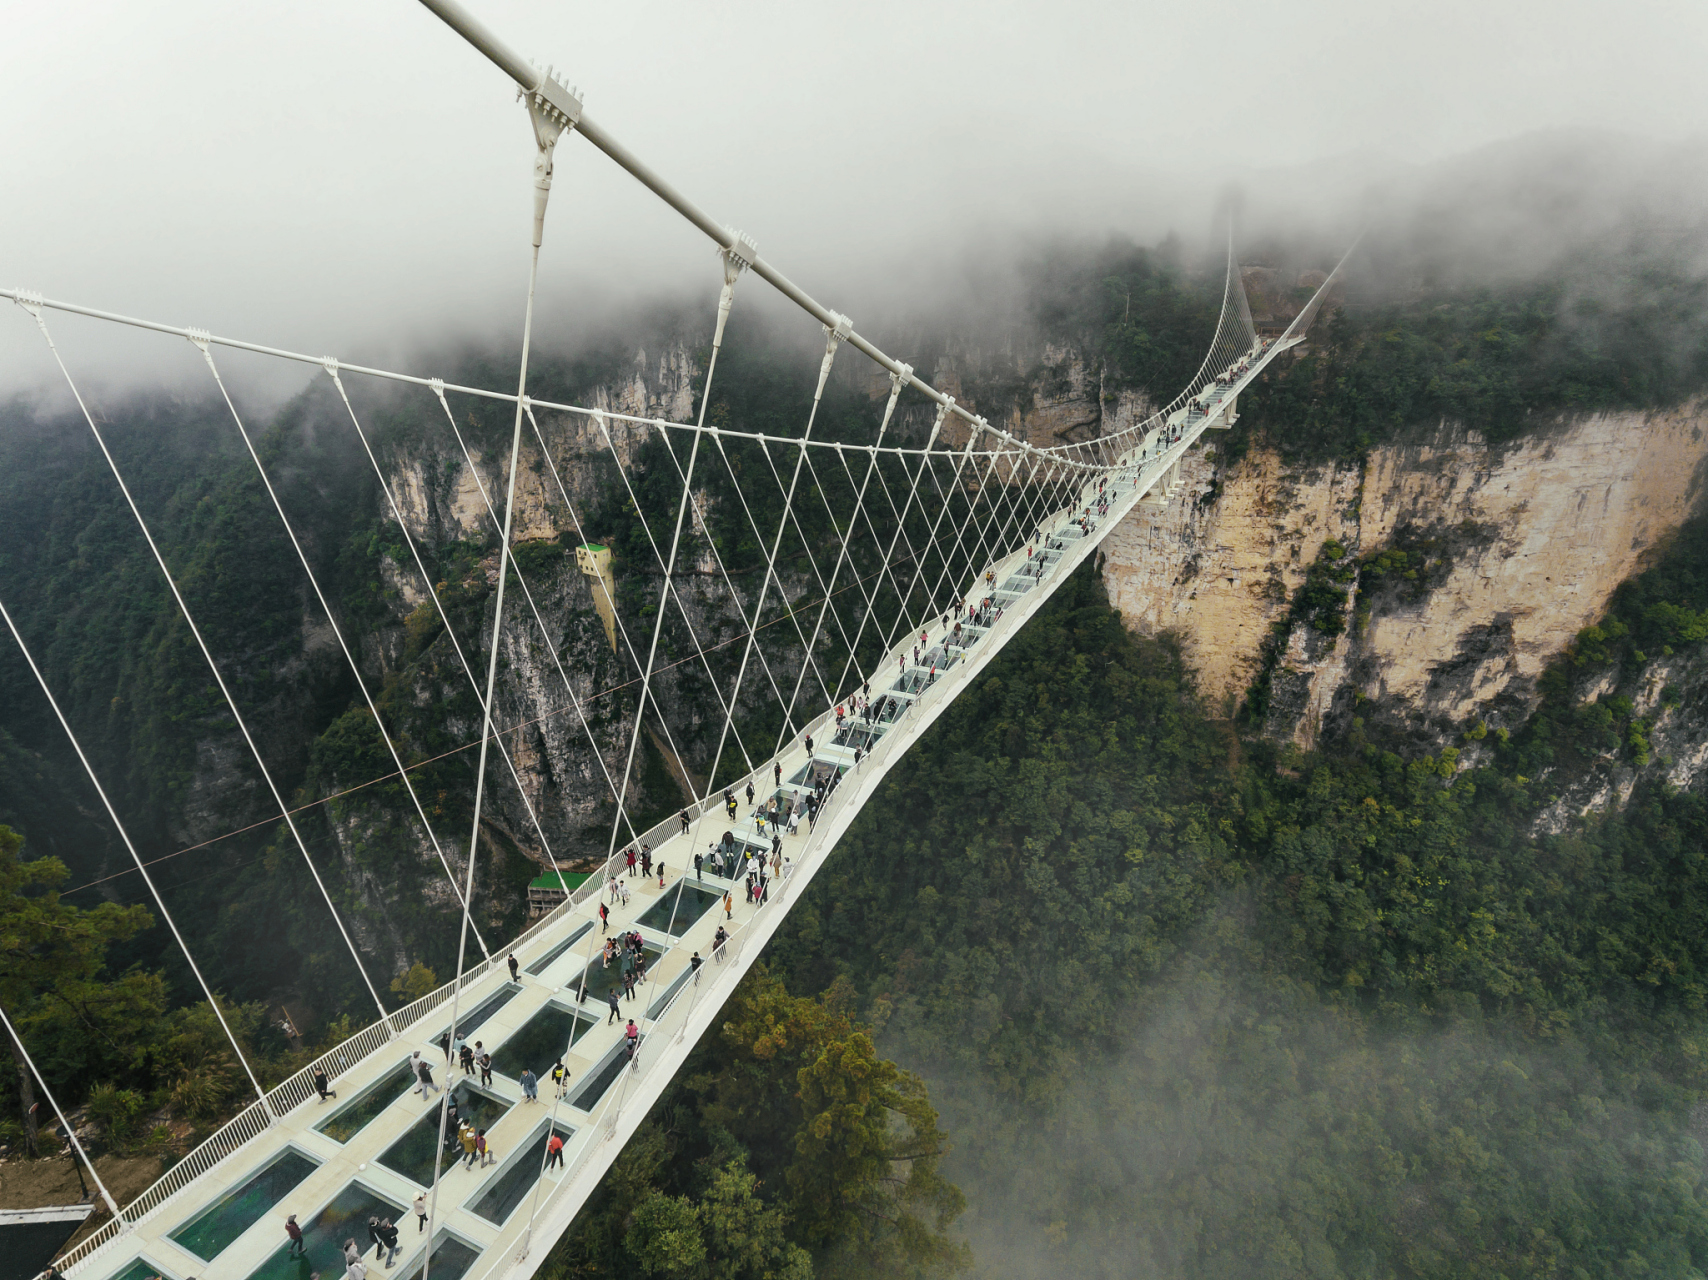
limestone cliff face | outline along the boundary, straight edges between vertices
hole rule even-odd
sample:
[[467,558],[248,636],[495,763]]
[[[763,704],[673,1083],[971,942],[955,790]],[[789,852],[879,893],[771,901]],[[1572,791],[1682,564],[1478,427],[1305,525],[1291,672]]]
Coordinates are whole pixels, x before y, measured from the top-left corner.
[[1255,449],[1235,466],[1219,470],[1211,442],[1183,470],[1188,484],[1167,508],[1133,514],[1107,541],[1110,595],[1132,625],[1144,631],[1176,630],[1211,705],[1230,711],[1260,669],[1264,639],[1288,616],[1290,600],[1326,542],[1333,538],[1351,558],[1389,546],[1397,536],[1431,537],[1440,550],[1441,572],[1422,593],[1375,594],[1366,618],[1350,616],[1356,578],[1347,589],[1347,632],[1332,640],[1303,626],[1288,635],[1276,666],[1269,731],[1308,746],[1329,717],[1350,714],[1353,702],[1374,703],[1358,713],[1391,716],[1424,738],[1443,740],[1468,721],[1515,722],[1533,705],[1535,682],[1547,662],[1603,611],[1612,592],[1687,515],[1698,496],[1708,443],[1703,404],[1667,412],[1596,415],[1501,448],[1445,425],[1421,438],[1373,450],[1364,466],[1288,469],[1271,449]]
[[[649,603],[661,577],[650,563],[618,568],[616,652],[600,618],[595,584],[576,567],[572,547],[583,538],[608,536],[612,530],[584,527],[609,480],[611,451],[629,473],[631,457],[656,426],[607,418],[602,427],[586,415],[537,411],[547,457],[526,421],[518,469],[514,543],[554,542],[561,553],[530,566],[525,590],[508,593],[494,714],[505,752],[491,766],[483,824],[501,861],[509,852],[538,865],[579,865],[606,852],[614,808],[611,795],[628,769],[638,680],[652,637]],[[624,796],[629,812],[656,813],[682,804],[684,776],[704,769],[717,752],[723,717],[718,699],[729,680],[710,680],[701,647],[738,660],[745,626],[722,570],[703,541],[676,587],[683,608],[671,608],[658,653],[644,729]],[[501,511],[509,463],[508,448],[484,451],[466,439],[468,454],[448,430],[405,441],[388,460],[391,485],[404,524],[421,546],[471,541],[487,548],[480,563],[489,589],[497,584],[497,537],[488,501]],[[691,418],[693,365],[687,350],[677,346],[652,359],[642,351],[626,381],[592,389],[589,406],[651,420]],[[446,708],[444,732],[452,742],[478,741],[481,726],[463,663],[442,634],[434,645],[435,663],[412,674],[415,704]],[[375,666],[390,669],[401,652],[406,617],[431,599],[414,564],[381,562],[393,625],[371,639],[365,652]],[[759,654],[741,693],[743,706],[795,683],[800,659],[772,653]],[[355,804],[338,840],[353,875],[360,870],[361,831],[383,827],[390,815]],[[480,636],[463,638],[464,659],[477,670],[491,642],[491,599],[482,604]],[[810,585],[797,570],[780,566],[774,595],[793,599]],[[425,880],[443,875],[429,846],[412,836],[411,853]],[[366,894],[376,917],[388,910],[384,893]],[[751,745],[734,739],[724,749],[733,760]]]

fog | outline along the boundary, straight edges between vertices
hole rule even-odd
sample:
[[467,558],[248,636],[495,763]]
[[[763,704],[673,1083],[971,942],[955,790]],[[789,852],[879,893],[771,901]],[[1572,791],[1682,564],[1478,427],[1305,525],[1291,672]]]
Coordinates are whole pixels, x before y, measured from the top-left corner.
[[[1427,190],[1440,164],[1536,132],[1587,130],[1665,155],[1708,119],[1708,10],[1686,3],[1576,3],[1373,5],[1323,0],[1286,5],[983,3],[705,6],[669,0],[627,6],[475,0],[472,8],[513,46],[584,90],[588,112],[715,216],[754,235],[765,255],[831,306],[882,319],[947,298],[1019,245],[1047,236],[1208,239],[1214,213],[1237,188],[1254,229],[1312,226],[1329,241],[1367,217],[1372,191]],[[526,269],[532,137],[506,78],[411,0],[247,5],[69,0],[9,7],[3,19],[8,70],[0,80],[0,280],[61,298],[310,352],[418,365],[423,347],[464,339],[515,341]],[[542,265],[543,341],[560,343],[597,318],[661,297],[700,297],[718,282],[707,242],[587,144],[562,143]],[[70,359],[84,374],[124,386],[193,377],[168,339],[122,340],[91,323],[57,320]],[[0,394],[31,389],[54,374],[25,315],[10,307],[0,328]]]

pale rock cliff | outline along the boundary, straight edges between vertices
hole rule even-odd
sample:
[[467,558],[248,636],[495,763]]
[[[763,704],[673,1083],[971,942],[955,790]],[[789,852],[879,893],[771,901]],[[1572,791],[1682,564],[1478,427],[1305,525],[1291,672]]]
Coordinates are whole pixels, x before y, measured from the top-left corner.
[[1708,442],[1700,403],[1665,412],[1600,414],[1500,447],[1447,425],[1420,438],[1374,449],[1363,467],[1288,468],[1273,450],[1258,447],[1225,471],[1210,454],[1214,437],[1183,468],[1184,488],[1164,509],[1141,508],[1109,536],[1105,574],[1112,600],[1140,631],[1176,630],[1209,704],[1230,713],[1261,668],[1265,638],[1288,617],[1290,602],[1324,543],[1333,538],[1351,558],[1383,549],[1399,534],[1432,537],[1443,549],[1443,576],[1417,599],[1393,600],[1376,593],[1366,620],[1349,618],[1355,581],[1348,590],[1348,631],[1335,639],[1295,627],[1277,663],[1268,729],[1303,745],[1314,743],[1326,717],[1357,712],[1402,720],[1418,735],[1441,740],[1474,719],[1514,723],[1534,705],[1535,682],[1547,662],[1603,611],[1611,594],[1689,513],[1698,495]]

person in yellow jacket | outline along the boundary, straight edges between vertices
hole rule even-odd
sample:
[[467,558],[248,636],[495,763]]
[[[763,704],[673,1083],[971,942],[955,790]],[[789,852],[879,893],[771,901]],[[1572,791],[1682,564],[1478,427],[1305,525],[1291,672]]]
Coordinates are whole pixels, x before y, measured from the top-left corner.
[[466,1125],[461,1129],[460,1136],[461,1143],[465,1156],[465,1167],[473,1167],[477,1158],[477,1135],[475,1130],[472,1126]]

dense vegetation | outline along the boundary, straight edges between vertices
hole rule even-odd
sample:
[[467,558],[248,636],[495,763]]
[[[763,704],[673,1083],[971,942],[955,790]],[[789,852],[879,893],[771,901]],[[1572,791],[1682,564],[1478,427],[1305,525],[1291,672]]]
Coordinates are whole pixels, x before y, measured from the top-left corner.
[[1400,301],[1361,302],[1319,320],[1309,354],[1272,376],[1251,395],[1245,422],[1231,443],[1237,452],[1254,430],[1266,432],[1290,457],[1356,459],[1365,449],[1414,428],[1456,422],[1498,443],[1551,424],[1565,414],[1625,408],[1648,409],[1676,405],[1708,385],[1708,286],[1687,254],[1633,250],[1566,261],[1550,278],[1471,293],[1421,290]]
[[1175,652],[1129,634],[1083,575],[920,747],[921,768],[896,777],[797,914],[774,962],[802,991],[850,981],[897,1055],[928,1078],[958,1148],[946,1170],[969,1190],[974,1251],[991,1273],[1215,1276],[1686,1275],[1708,1266],[1708,1194],[1693,1110],[1704,1088],[1705,845],[1708,808],[1699,796],[1645,788],[1624,811],[1557,838],[1528,834],[1538,801],[1502,766],[1459,772],[1452,759],[1346,746],[1306,760],[1283,759],[1203,718]]

